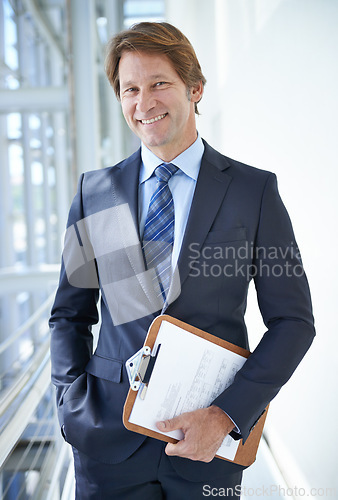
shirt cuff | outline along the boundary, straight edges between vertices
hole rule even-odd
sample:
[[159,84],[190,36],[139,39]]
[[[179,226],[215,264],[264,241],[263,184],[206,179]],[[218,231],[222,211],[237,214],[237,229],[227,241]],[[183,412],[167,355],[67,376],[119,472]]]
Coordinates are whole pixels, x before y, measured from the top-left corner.
[[228,414],[228,413],[223,410],[222,410],[228,417],[231,420],[235,427],[229,434],[234,440],[238,440],[242,438],[240,430],[234,421]]

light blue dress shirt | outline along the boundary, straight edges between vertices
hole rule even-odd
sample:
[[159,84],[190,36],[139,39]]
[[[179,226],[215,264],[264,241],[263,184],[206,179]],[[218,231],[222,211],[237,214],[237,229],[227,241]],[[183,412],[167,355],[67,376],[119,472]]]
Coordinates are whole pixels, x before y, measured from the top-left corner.
[[[198,134],[196,141],[186,150],[170,162],[180,169],[169,179],[169,187],[172,193],[174,204],[175,217],[174,234],[174,243],[172,257],[172,268],[176,266],[181,248],[192,201],[204,151],[204,144]],[[139,179],[139,221],[140,235],[142,240],[148,210],[151,197],[155,191],[157,182],[154,172],[157,166],[161,165],[163,162],[143,144],[141,146],[141,155],[142,161]]]

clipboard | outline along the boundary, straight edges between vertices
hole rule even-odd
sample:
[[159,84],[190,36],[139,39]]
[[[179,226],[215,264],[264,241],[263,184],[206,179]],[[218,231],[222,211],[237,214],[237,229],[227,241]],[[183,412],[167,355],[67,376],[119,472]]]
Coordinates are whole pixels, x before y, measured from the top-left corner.
[[[158,431],[152,430],[146,427],[130,421],[131,414],[137,397],[146,398],[146,390],[151,381],[151,377],[159,352],[161,346],[158,346],[156,353],[151,354],[153,350],[162,322],[166,321],[176,326],[185,331],[197,336],[240,356],[246,359],[250,356],[250,351],[230,343],[190,325],[168,315],[159,315],[151,324],[142,349],[126,362],[126,366],[130,384],[130,388],[124,405],[123,414],[123,424],[129,430],[167,442],[175,443],[179,440]],[[229,459],[219,455],[215,457],[244,466],[250,466],[255,460],[257,451],[267,414],[268,406],[254,427],[244,444],[242,439],[239,440],[237,450],[233,459]]]

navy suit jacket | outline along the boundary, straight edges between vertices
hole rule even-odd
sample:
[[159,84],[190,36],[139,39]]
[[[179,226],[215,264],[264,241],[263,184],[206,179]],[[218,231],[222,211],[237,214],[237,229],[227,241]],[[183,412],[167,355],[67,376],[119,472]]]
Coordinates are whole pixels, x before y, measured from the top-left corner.
[[[234,382],[213,402],[232,416],[245,440],[267,405],[291,375],[308,349],[315,335],[309,290],[289,217],[278,193],[275,174],[247,166],[222,155],[206,144],[178,264],[181,293],[168,307],[165,313],[245,348],[249,347],[244,317],[249,283],[254,279],[259,307],[267,329],[258,346],[236,376]],[[129,386],[124,362],[142,346],[150,323],[159,312],[153,304],[131,315],[128,322],[128,308],[133,311],[144,290],[139,278],[145,270],[138,233],[138,183],[141,158],[138,152],[115,166],[82,174],[69,216],[68,227],[77,243],[70,246],[63,260],[59,285],[50,321],[51,337],[52,380],[56,387],[59,418],[66,440],[78,449],[94,459],[108,463],[121,462],[133,453],[144,440],[144,436],[125,430],[122,421],[122,410]],[[179,474],[191,480],[200,480],[239,470],[239,466],[217,459],[207,464],[172,456],[172,463]],[[98,308],[101,312],[101,324],[97,347],[94,354],[91,327],[99,318]],[[128,207],[129,218],[123,219],[118,232],[115,219],[120,219],[116,207]],[[134,286],[118,294],[125,275],[141,289],[134,293]],[[90,222],[85,231],[81,225],[85,219]],[[119,238],[127,240],[113,248]]]

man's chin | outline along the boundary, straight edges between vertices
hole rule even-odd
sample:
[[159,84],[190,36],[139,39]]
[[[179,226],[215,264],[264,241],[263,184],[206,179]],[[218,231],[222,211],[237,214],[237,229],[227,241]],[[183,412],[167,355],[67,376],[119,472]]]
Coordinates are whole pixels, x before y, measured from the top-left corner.
[[139,136],[144,145],[149,149],[156,148],[160,148],[166,146],[168,141],[163,138],[155,137],[151,137],[143,135],[141,136]]

